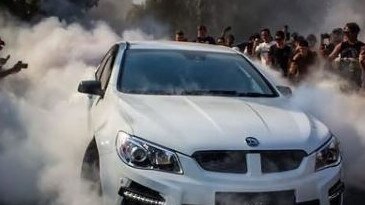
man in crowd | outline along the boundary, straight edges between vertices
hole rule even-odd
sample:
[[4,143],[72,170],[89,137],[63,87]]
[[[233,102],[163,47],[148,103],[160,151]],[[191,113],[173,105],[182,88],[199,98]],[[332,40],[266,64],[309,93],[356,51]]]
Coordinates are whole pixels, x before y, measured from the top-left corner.
[[365,47],[364,45],[361,49],[360,56],[359,58],[362,69],[362,83],[361,90],[364,91],[365,91]]
[[320,53],[322,57],[327,58],[333,51],[338,44],[342,43],[343,39],[343,31],[341,28],[337,28],[333,30],[331,34],[321,34],[321,38]]
[[308,42],[310,50],[315,51],[317,50],[317,37],[313,34],[309,34],[306,39]]
[[206,26],[204,25],[200,25],[199,27],[198,25],[197,32],[197,40],[196,38],[195,42],[200,43],[212,44],[216,44],[216,43],[213,37],[209,36],[208,34],[208,30]]
[[278,31],[275,36],[275,40],[276,44],[272,45],[270,49],[269,54],[270,62],[273,68],[280,69],[283,75],[283,76],[287,77],[288,75],[288,71],[290,60],[292,56],[291,46],[286,45],[285,40],[285,33],[282,31]]
[[[258,45],[260,40],[260,34],[258,33],[254,33],[256,34],[252,34],[249,38],[248,41],[241,43],[236,46],[240,51],[249,57],[254,57],[254,44]],[[257,43],[254,42],[256,41]]]
[[282,32],[283,31],[285,35],[285,41],[288,42],[290,41],[290,37],[291,35],[289,31],[289,26],[288,25],[284,25]]
[[309,70],[311,66],[314,66],[317,61],[317,54],[309,49],[309,45],[307,41],[302,39],[298,43],[297,52],[293,58],[289,69],[289,78],[295,83],[299,82],[304,79],[309,74]]
[[335,68],[337,72],[338,70],[339,75],[348,81],[350,85],[349,90],[357,90],[361,87],[362,81],[362,75],[360,63],[360,53],[362,48],[365,44],[357,39],[360,31],[360,27],[355,23],[347,23],[343,30],[344,36],[344,40],[334,48],[333,52],[328,56],[328,60],[331,62],[335,61]]
[[[319,50],[319,52],[322,57],[322,58],[327,59],[330,54],[332,53],[336,46],[342,42],[343,40],[343,30],[340,28],[336,28],[332,30],[331,34],[326,34],[328,33],[322,34],[321,35],[321,40]],[[324,69],[334,72],[333,66],[331,62],[327,61],[324,65]]]
[[225,46],[233,48],[232,47],[234,46],[235,38],[232,34],[230,34],[226,36],[225,39]]
[[[13,66],[13,67],[9,69],[5,69],[2,67],[6,64],[10,57],[10,55],[9,55],[5,58],[0,58],[0,80],[4,78],[9,75],[19,72],[21,69],[26,67],[27,65],[22,63],[21,61],[20,61]],[[5,43],[0,37],[0,51],[2,50],[5,45]]]
[[216,44],[221,46],[225,46],[225,38],[223,37],[218,37],[216,43]]
[[181,30],[180,30],[176,32],[175,35],[175,41],[182,42],[187,42],[187,39],[186,39],[183,31]]
[[345,38],[345,40],[336,46],[333,52],[330,54],[328,59],[331,61],[335,60],[337,57],[344,58],[355,58],[355,59],[359,58],[359,56],[361,49],[365,44],[357,39],[360,31],[360,27],[355,23],[347,23],[343,31]]
[[269,55],[270,47],[277,43],[274,41],[272,41],[272,37],[269,29],[266,28],[261,30],[261,38],[263,42],[258,45],[255,49],[256,56],[260,59],[263,64],[264,65],[268,65],[270,64]]

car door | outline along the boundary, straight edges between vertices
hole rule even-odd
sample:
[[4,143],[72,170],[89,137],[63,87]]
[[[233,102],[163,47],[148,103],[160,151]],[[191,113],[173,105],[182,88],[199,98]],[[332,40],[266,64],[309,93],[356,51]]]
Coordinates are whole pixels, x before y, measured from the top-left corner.
[[114,45],[108,52],[104,57],[101,62],[96,72],[95,73],[95,80],[99,81],[101,84],[101,88],[104,94],[100,96],[96,96],[92,99],[91,106],[91,114],[90,118],[91,122],[91,127],[93,127],[94,131],[98,129],[102,124],[102,122],[106,119],[104,119],[103,115],[101,115],[107,96],[105,95],[110,79],[113,69],[115,60],[119,49],[119,45]]

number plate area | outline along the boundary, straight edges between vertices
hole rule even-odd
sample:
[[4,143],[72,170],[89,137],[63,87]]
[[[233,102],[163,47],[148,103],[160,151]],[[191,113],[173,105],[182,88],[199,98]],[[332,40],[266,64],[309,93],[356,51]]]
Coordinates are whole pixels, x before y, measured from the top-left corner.
[[217,192],[215,196],[215,204],[218,205],[295,205],[295,196],[294,191],[280,191],[276,192],[271,192],[249,193],[233,193],[221,192]]

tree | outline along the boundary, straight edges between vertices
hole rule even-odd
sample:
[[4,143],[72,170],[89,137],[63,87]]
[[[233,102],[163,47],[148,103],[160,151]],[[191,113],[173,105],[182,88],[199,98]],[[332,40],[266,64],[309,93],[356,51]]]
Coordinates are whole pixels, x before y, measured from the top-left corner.
[[56,16],[62,19],[71,20],[76,19],[83,16],[89,9],[98,5],[99,0],[1,0],[0,7],[8,11],[14,15],[24,20],[30,21],[37,16]]

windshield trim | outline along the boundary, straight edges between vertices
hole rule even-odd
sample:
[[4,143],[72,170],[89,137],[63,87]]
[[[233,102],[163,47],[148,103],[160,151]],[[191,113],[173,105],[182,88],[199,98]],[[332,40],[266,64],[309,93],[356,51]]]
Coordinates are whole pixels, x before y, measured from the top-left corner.
[[[276,89],[275,89],[273,84],[262,74],[254,64],[243,55],[242,55],[238,53],[232,53],[232,55],[237,55],[248,63],[251,67],[261,78],[268,87],[272,93],[273,94],[265,94],[262,96],[245,96],[233,95],[211,94],[207,94],[201,95],[193,94],[185,95],[177,93],[166,93],[162,92],[158,93],[158,92],[154,93],[150,91],[145,93],[138,91],[140,92],[127,92],[123,89],[121,85],[122,85],[123,74],[125,69],[126,55],[128,50],[132,50],[129,45],[124,50],[121,63],[119,67],[119,71],[117,81],[117,90],[122,93],[124,94],[135,95],[146,95],[167,96],[208,96],[229,97],[235,97],[264,98],[275,98],[280,97],[280,95]],[[163,49],[165,52],[165,50],[170,51],[178,51],[175,49]],[[154,49],[137,49],[140,50],[156,50]],[[195,51],[198,52],[208,52],[209,54],[209,51]]]

